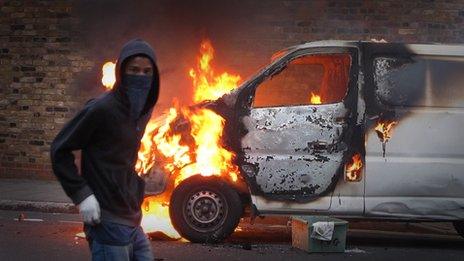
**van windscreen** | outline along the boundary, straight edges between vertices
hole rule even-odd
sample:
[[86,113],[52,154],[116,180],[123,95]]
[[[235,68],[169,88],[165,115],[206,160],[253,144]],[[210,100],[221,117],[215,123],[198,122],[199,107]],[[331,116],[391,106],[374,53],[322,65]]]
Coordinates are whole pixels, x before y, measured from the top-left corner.
[[351,56],[348,54],[317,54],[298,57],[290,61],[281,71],[274,73],[271,77],[266,79],[257,87],[253,104],[254,107],[268,107],[287,106],[336,103],[342,101],[346,94],[349,80],[349,76],[351,61]]

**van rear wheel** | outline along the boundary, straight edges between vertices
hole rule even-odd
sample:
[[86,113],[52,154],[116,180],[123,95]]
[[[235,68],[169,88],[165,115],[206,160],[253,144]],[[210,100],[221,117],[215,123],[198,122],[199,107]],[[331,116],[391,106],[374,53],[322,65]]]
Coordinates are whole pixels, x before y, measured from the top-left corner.
[[455,229],[458,233],[460,236],[464,238],[464,221],[455,221],[454,220],[453,225]]
[[227,183],[216,177],[205,177],[197,175],[185,180],[175,188],[171,197],[169,212],[174,227],[182,236],[192,242],[201,243],[216,243],[221,241],[230,235],[236,228],[242,215],[243,210],[241,200],[237,192]]

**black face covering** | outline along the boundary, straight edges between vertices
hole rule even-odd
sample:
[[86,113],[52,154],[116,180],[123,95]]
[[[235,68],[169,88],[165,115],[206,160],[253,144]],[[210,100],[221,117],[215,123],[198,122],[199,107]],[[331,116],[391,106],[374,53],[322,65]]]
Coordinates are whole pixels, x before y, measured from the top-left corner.
[[145,105],[152,83],[152,76],[138,75],[131,75],[125,74],[122,79],[122,83],[130,103],[130,114],[131,118],[135,120],[139,118],[142,111]]

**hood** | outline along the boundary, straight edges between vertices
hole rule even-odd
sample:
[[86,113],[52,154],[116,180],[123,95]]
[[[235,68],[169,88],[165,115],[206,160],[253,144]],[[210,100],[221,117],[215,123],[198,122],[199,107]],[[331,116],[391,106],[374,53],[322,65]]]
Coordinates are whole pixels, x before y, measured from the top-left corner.
[[116,76],[116,81],[113,90],[118,97],[122,100],[124,104],[128,105],[129,103],[127,96],[123,88],[121,88],[122,73],[122,68],[126,61],[131,57],[135,55],[142,55],[148,57],[152,62],[154,70],[153,71],[153,76],[152,87],[150,90],[149,94],[142,111],[142,115],[148,113],[153,108],[157,101],[159,96],[159,71],[156,62],[156,58],[155,53],[152,47],[146,42],[140,39],[133,39],[126,43],[121,50],[118,60],[117,60],[115,72]]

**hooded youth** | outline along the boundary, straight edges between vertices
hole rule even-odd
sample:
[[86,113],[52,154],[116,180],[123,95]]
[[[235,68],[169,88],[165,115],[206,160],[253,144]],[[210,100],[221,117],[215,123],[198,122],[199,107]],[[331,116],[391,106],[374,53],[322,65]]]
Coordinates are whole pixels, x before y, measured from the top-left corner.
[[[51,157],[53,170],[66,193],[76,205],[80,203],[93,193],[101,206],[101,220],[132,226],[139,226],[141,219],[141,204],[143,200],[145,183],[137,174],[134,169],[137,158],[137,154],[144,131],[159,94],[159,77],[155,54],[149,43],[136,39],[127,43],[122,49],[116,65],[116,82],[112,90],[95,99],[89,101],[85,106],[59,133],[51,145]],[[140,55],[149,58],[153,65],[153,76],[148,79],[144,76],[124,75],[123,70],[125,65],[129,58]],[[81,149],[81,175],[79,175],[72,151]]]

